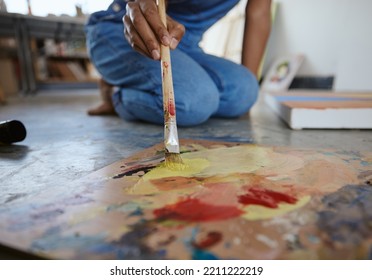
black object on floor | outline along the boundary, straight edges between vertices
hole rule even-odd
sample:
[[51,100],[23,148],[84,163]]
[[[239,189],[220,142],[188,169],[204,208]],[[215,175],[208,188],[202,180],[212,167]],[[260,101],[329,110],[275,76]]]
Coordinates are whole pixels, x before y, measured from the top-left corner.
[[6,121],[0,122],[0,142],[7,144],[11,144],[11,143],[23,141],[26,137],[27,132],[25,127],[22,122],[21,122],[17,120],[10,120]]

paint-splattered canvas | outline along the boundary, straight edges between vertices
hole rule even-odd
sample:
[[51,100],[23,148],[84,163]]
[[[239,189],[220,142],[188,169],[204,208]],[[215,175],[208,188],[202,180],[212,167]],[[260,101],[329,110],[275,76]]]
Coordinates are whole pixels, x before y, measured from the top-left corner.
[[179,170],[170,170],[163,167],[162,162],[164,158],[161,145],[153,147],[120,162],[115,163],[84,178],[57,192],[45,192],[35,197],[32,202],[22,208],[2,210],[0,214],[1,243],[5,244],[49,258],[66,259],[372,259],[372,153],[322,150],[313,150],[201,141],[182,141],[182,157],[186,166]]

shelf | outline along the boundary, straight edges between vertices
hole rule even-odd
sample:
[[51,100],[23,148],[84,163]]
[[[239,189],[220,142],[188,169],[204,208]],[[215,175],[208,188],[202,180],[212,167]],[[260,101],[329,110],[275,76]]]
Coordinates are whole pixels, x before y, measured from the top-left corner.
[[47,81],[37,82],[38,89],[43,90],[64,90],[83,89],[97,89],[98,87],[98,81],[96,80],[82,81],[76,82],[70,81],[51,80]]
[[47,59],[62,60],[88,60],[89,58],[87,54],[68,54],[64,55],[45,55],[46,60]]
[[[0,37],[11,37],[15,42],[15,50],[8,49],[7,46],[0,46],[0,56],[5,55],[8,57],[17,57],[19,69],[19,76],[18,78],[24,93],[31,93],[41,89],[55,87],[59,88],[64,87],[87,88],[97,87],[97,81],[91,77],[97,77],[97,73],[91,64],[88,55],[83,52],[85,48],[85,36],[84,27],[86,19],[69,17],[42,17],[30,16],[13,13],[4,13],[0,12]],[[52,78],[45,82],[44,78]],[[51,83],[56,83],[56,85],[51,86]],[[62,52],[64,55],[57,55]]]

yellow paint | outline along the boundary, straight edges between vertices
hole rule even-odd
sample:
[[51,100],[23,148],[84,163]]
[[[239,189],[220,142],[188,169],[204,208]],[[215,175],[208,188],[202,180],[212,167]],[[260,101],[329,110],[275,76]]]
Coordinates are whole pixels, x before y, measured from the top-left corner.
[[[228,147],[209,149],[204,149],[200,151],[182,154],[182,159],[186,168],[173,169],[167,168],[165,164],[160,165],[146,174],[132,187],[124,191],[127,193],[137,195],[153,194],[161,192],[156,186],[151,183],[151,180],[158,179],[176,177],[182,177],[186,178],[190,177],[209,178],[216,176],[223,178],[228,175],[250,173],[255,172],[273,164],[269,158],[273,150],[253,145],[245,145],[243,146]],[[193,191],[185,189],[180,193],[190,193]],[[293,168],[298,168],[302,163],[298,163]]]
[[160,192],[158,188],[151,183],[151,180],[173,177],[193,177],[194,175],[199,173],[209,166],[210,162],[207,160],[202,158],[190,159],[183,158],[184,168],[174,169],[168,168],[165,164],[161,164],[144,175],[133,187],[128,189],[127,193],[139,195],[158,193]]
[[226,148],[206,149],[200,151],[182,154],[182,159],[185,165],[184,168],[179,168],[171,169],[162,164],[152,170],[142,177],[141,181],[147,181],[152,179],[156,179],[179,176],[186,177],[209,177],[217,175],[223,175],[237,173],[247,173],[252,172],[264,167],[269,166],[271,162],[268,156],[268,149],[252,145],[253,146],[239,146]]
[[166,168],[167,168],[173,171],[180,171],[184,170],[188,168],[188,165],[184,164],[186,163],[171,162],[166,160],[164,164]]
[[153,169],[142,177],[143,180],[146,181],[150,180],[171,177],[175,177],[179,176],[184,177],[191,177],[199,173],[210,165],[210,163],[208,160],[201,158],[191,159],[183,158],[184,164],[182,164],[184,168],[177,168],[173,169],[167,168],[166,164],[162,164],[157,167]]
[[163,163],[146,174],[131,188],[125,191],[128,193],[139,195],[159,193],[158,188],[151,183],[151,180],[156,179],[175,177],[201,177],[208,178],[216,175],[221,176],[237,173],[249,173],[261,168],[264,166],[269,164],[269,160],[267,158],[267,149],[256,146],[237,146],[237,147],[209,149],[205,149],[201,151],[182,154],[182,159],[186,168],[172,169],[169,168]]
[[305,196],[298,200],[297,204],[292,204],[280,203],[278,208],[270,208],[257,205],[251,205],[244,207],[243,211],[244,209],[245,214],[242,215],[243,218],[253,221],[258,220],[268,219],[272,218],[276,216],[282,215],[294,210],[301,208],[309,202],[311,198],[310,196]]
[[252,172],[268,164],[269,160],[267,157],[267,149],[253,145],[251,146],[240,146],[225,148],[227,147],[198,151],[199,152],[188,153],[183,155],[184,159],[190,158],[191,159],[202,158],[208,160],[210,163],[208,167],[204,169],[198,176],[204,177],[208,177],[216,175],[222,175],[234,173],[247,173]]

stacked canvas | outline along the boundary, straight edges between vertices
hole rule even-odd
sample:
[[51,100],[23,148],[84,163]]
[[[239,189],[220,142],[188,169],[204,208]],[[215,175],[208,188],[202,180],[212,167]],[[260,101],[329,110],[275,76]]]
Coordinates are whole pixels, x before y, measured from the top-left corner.
[[366,93],[345,93],[326,91],[302,91],[292,90],[284,92],[264,92],[264,98],[267,104],[293,129],[313,128],[332,129],[372,129],[372,92]]
[[339,92],[312,90],[287,90],[304,59],[303,55],[299,54],[278,59],[271,67],[263,82],[261,89],[262,93],[267,104],[271,108],[293,129],[302,129],[306,128],[319,129],[372,129],[372,92]]

